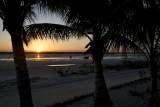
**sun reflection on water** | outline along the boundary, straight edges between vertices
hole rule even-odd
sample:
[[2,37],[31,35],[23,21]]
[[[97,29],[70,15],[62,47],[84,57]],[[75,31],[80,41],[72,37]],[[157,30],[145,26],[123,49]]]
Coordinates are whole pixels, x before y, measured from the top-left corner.
[[40,55],[38,53],[37,55],[37,59],[40,59]]

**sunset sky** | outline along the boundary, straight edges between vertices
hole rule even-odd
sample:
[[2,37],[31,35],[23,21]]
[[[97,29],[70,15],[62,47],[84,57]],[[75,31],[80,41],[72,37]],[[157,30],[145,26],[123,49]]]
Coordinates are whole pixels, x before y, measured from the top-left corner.
[[[67,41],[60,41],[56,42],[55,40],[53,43],[53,40],[40,40],[32,41],[28,47],[27,48],[24,44],[25,50],[26,52],[30,51],[35,52],[41,52],[45,51],[49,52],[48,51],[52,52],[59,51],[85,51],[86,49],[84,48],[85,46],[89,41],[87,38],[85,40],[84,38],[79,40],[75,39],[71,39]],[[7,31],[2,31],[3,25],[2,26],[2,21],[0,18],[0,52],[12,52],[12,49],[10,36]],[[64,24],[61,20],[61,19],[56,16],[45,16],[39,15],[38,20],[37,19],[36,23],[49,23]]]

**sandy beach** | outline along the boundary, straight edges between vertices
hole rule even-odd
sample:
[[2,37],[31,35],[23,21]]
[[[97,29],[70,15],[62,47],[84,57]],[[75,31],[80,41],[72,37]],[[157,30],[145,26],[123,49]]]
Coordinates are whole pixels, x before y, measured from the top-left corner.
[[[43,107],[53,105],[57,103],[62,102],[68,101],[73,99],[76,97],[88,95],[92,93],[93,93],[94,85],[94,75],[92,72],[93,68],[92,67],[92,60],[90,59],[78,59],[80,60],[72,59],[67,59],[67,60],[41,61],[37,60],[33,61],[27,61],[30,77],[31,78],[32,92],[33,100],[35,107]],[[16,82],[13,61],[0,61],[1,66],[0,67],[0,107],[19,107],[19,102],[18,95],[16,87]],[[104,74],[108,88],[110,88],[114,86],[122,85],[126,83],[140,79],[139,71],[145,71],[146,73],[146,77],[150,76],[149,75],[149,69],[147,68],[135,69],[106,69],[107,64],[108,65],[116,65],[122,63],[122,60],[112,59],[113,60],[104,59],[103,62],[104,70]],[[135,87],[131,86],[126,86],[122,88],[110,89],[109,94],[110,92],[111,98],[112,100],[113,98],[113,104],[115,101],[115,105],[120,105],[117,102],[117,100],[120,100],[119,102],[128,102],[131,106],[134,102],[130,104],[128,100],[132,100],[134,99],[128,99],[128,94],[126,94],[129,87],[131,89]],[[91,103],[92,103],[92,97],[90,96],[91,97],[86,97],[81,100],[80,102],[76,102],[71,106],[72,105],[66,107],[84,107],[85,102],[88,101],[87,105]],[[114,106],[117,107],[128,107],[128,105],[124,106],[121,104],[123,106]],[[136,101],[139,101],[139,98],[137,97]],[[133,62],[136,59],[132,59]],[[117,96],[121,96],[122,97],[117,97]],[[138,106],[133,106],[136,107],[140,107]],[[119,98],[116,100],[117,99],[114,98]]]

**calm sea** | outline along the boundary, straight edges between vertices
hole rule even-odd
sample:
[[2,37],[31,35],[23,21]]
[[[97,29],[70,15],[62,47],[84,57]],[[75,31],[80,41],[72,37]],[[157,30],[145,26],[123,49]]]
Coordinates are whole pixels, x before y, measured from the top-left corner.
[[[57,52],[55,53],[26,53],[26,60],[34,60],[32,61],[36,60],[43,61],[49,60],[47,61],[54,60],[68,60],[72,59],[77,60],[89,59],[90,60],[92,59],[90,55],[85,55],[81,52]],[[114,59],[129,58],[129,59],[132,58],[132,59],[135,58],[145,57],[141,54],[127,54],[127,56],[125,56],[119,53],[113,53],[111,54],[104,54],[104,58],[102,59]],[[0,61],[13,61],[13,54],[11,53],[0,53]]]
[[[68,53],[61,52],[57,53],[26,53],[26,60],[43,60],[41,61],[46,60],[61,60],[76,59],[83,59],[84,57],[83,53]],[[3,61],[13,61],[13,54],[11,53],[1,53],[0,56],[0,60]]]

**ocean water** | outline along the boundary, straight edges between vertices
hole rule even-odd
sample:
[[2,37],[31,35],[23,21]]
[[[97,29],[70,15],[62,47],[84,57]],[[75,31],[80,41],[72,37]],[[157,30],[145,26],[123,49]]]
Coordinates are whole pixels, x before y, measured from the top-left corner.
[[[39,60],[40,61],[44,61],[49,60],[47,61],[52,60],[62,60],[77,59],[83,59],[84,57],[85,56],[81,53],[66,53],[68,54],[64,53],[26,53],[26,60],[33,61]],[[3,53],[5,54],[0,54],[0,61],[13,61],[13,54],[11,53]]]
[[[92,59],[90,55],[85,55],[82,53],[67,53],[62,52],[58,53],[26,53],[26,60],[31,61],[47,61],[62,60],[60,61],[65,60],[86,60],[85,57],[88,57],[89,60],[93,60]],[[131,59],[144,58],[146,57],[142,54],[129,54],[125,55],[125,56],[119,53],[116,53],[112,54],[104,54],[103,60],[104,58],[104,60],[107,59],[125,59],[123,58]],[[11,53],[1,53],[0,56],[0,61],[13,61],[13,54]]]

